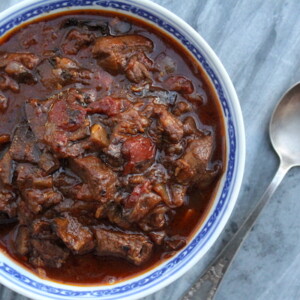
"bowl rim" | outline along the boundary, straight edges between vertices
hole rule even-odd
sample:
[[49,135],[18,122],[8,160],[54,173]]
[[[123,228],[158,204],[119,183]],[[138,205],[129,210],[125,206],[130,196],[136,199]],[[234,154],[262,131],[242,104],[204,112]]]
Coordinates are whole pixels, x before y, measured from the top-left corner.
[[[215,242],[225,227],[236,203],[238,195],[242,182],[245,164],[245,157],[246,149],[244,124],[240,104],[235,90],[230,78],[220,60],[205,40],[188,24],[176,15],[160,5],[149,0],[120,0],[123,2],[136,4],[143,6],[147,9],[154,9],[173,21],[177,26],[181,28],[184,33],[189,33],[205,55],[206,60],[209,60],[209,64],[217,74],[218,79],[222,82],[222,88],[226,87],[226,92],[228,93],[227,100],[231,102],[234,116],[236,124],[235,131],[238,142],[235,148],[239,155],[236,159],[235,174],[236,178],[232,181],[232,190],[227,205],[224,209],[225,211],[208,240],[203,247],[201,255],[196,255],[189,260],[183,268],[154,286],[150,287],[143,291],[137,291],[136,295],[132,295],[131,299],[140,298],[155,292],[168,285],[180,277],[199,261],[205,255]],[[3,19],[10,15],[20,12],[28,7],[28,5],[50,2],[46,0],[23,0],[0,13],[0,19]],[[0,276],[0,282],[21,294],[31,297],[37,297],[33,292],[15,284],[7,279]],[[189,243],[190,244],[203,227],[201,225],[194,234]],[[51,299],[50,296],[46,296],[38,295],[39,299]],[[57,283],[49,280],[44,281],[51,286]],[[70,284],[62,284],[67,288],[75,287]],[[137,279],[144,274],[134,276],[133,280]],[[99,286],[91,286],[86,289],[99,288]],[[93,10],[102,10],[101,7],[94,7]],[[156,269],[163,265],[163,263],[155,267]],[[126,282],[129,280],[123,280],[121,284]],[[208,222],[206,217],[203,223]],[[15,265],[16,264],[13,260],[9,260]],[[207,77],[211,80],[210,76],[207,73]],[[71,10],[77,10],[73,6]],[[171,260],[178,256],[174,255]],[[152,272],[151,268],[147,273]],[[56,13],[54,10],[50,14]],[[210,208],[211,213],[214,208]],[[226,129],[226,138],[228,133]],[[143,21],[149,22],[147,19]],[[228,157],[229,153],[225,155]],[[80,299],[78,296],[76,299]]]

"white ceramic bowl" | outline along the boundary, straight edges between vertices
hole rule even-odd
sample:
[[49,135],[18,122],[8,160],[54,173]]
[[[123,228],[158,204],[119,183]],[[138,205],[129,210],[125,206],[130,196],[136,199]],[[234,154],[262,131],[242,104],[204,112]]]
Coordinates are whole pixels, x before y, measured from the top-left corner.
[[182,275],[194,265],[208,250],[219,236],[230,216],[236,201],[241,184],[244,169],[245,151],[245,141],[243,120],[237,95],[229,77],[220,61],[213,51],[197,32],[175,15],[162,7],[147,0],[121,0],[117,1],[87,0],[26,0],[0,13],[0,37],[16,26],[39,17],[63,11],[91,9],[115,11],[139,18],[160,28],[181,42],[193,55],[200,63],[210,79],[217,93],[221,104],[224,117],[226,132],[227,154],[226,169],[213,205],[204,222],[186,247],[175,256],[153,269],[132,279],[109,286],[100,286],[84,287],[60,284],[50,281],[41,279],[20,266],[4,254],[0,252],[0,282],[19,293],[35,299],[66,299],[70,300],[83,299],[134,299],[142,297],[161,289]]

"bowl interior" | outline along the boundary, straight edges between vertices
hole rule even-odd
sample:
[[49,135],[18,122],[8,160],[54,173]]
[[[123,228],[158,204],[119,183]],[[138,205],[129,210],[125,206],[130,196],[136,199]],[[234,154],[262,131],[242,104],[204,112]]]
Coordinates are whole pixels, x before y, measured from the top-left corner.
[[41,299],[100,299],[132,299],[144,296],[165,286],[179,277],[198,261],[212,245],[224,227],[233,209],[241,183],[244,166],[245,152],[244,129],[240,107],[235,91],[229,78],[218,58],[202,38],[189,26],[173,14],[152,2],[135,0],[119,1],[79,0],[55,0],[41,1],[27,0],[7,10],[0,15],[0,37],[16,26],[52,13],[74,10],[93,9],[116,11],[139,18],[156,26],[182,43],[193,55],[200,64],[207,74],[218,96],[221,106],[225,124],[227,157],[226,168],[218,189],[213,206],[202,225],[187,246],[175,256],[153,269],[135,278],[111,286],[93,287],[85,287],[66,285],[40,279],[17,264],[4,254],[0,252],[0,281],[10,288],[29,297]]

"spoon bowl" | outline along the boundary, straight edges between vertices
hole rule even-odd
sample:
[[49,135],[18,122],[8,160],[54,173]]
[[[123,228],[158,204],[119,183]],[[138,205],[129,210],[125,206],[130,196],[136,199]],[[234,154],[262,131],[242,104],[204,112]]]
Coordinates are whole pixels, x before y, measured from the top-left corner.
[[300,165],[300,82],[289,89],[281,99],[274,111],[271,119],[269,131],[270,133],[270,138],[274,148],[281,160],[283,160],[291,166]]

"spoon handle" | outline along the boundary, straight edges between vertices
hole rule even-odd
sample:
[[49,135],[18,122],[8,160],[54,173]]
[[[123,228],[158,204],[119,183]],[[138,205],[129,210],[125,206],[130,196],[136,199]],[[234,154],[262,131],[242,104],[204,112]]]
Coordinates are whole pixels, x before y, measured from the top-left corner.
[[281,161],[280,165],[273,179],[259,201],[238,230],[213,262],[187,292],[183,297],[182,300],[213,300],[219,286],[223,278],[235,255],[250,231],[260,213],[279,185],[291,166]]

